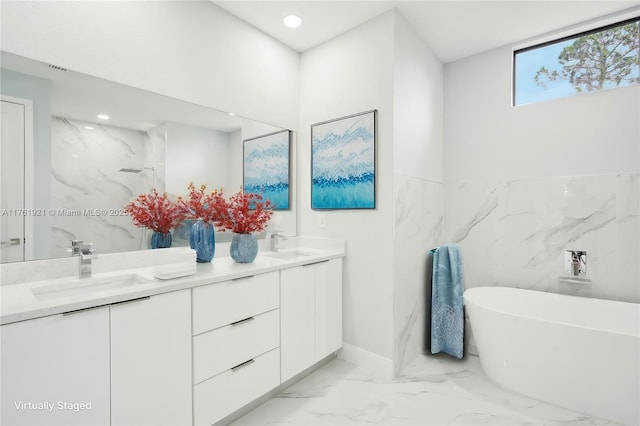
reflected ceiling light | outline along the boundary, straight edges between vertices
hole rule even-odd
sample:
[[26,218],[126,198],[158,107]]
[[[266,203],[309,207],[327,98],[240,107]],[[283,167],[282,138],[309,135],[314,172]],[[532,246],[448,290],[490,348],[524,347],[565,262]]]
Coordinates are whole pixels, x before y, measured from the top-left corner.
[[84,126],[85,129],[90,130],[94,130],[94,127],[90,126]]
[[96,118],[104,120],[109,120],[110,117],[108,115],[102,114],[100,114],[96,116],[98,117]]
[[235,116],[235,113],[231,112],[228,112],[228,115],[231,116]]
[[290,28],[296,28],[300,26],[302,22],[301,18],[295,15],[290,15],[285,17],[283,21],[286,26]]

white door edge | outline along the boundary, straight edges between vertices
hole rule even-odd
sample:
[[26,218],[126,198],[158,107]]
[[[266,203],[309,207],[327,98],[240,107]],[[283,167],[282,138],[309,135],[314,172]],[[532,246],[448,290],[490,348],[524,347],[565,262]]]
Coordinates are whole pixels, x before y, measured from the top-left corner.
[[[0,100],[24,105],[25,116],[24,143],[25,143],[24,150],[24,189],[25,193],[24,195],[25,209],[31,209],[35,208],[34,191],[34,150],[33,117],[33,101],[28,99],[19,98],[5,95],[0,95]],[[33,245],[34,237],[34,218],[30,215],[25,215],[24,241],[25,239],[24,252],[25,261],[34,259],[34,249]],[[46,209],[49,206],[39,206]]]

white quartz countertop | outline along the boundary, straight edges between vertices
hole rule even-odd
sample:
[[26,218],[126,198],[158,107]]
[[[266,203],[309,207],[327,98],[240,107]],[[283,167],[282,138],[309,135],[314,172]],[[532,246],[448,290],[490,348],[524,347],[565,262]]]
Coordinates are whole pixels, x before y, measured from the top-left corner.
[[[140,282],[115,288],[98,288],[76,294],[72,291],[74,285],[87,285],[77,277],[60,278],[53,280],[43,280],[0,286],[0,325],[41,317],[101,306],[178,290],[191,288],[258,274],[266,273],[345,256],[345,249],[296,247],[282,250],[277,254],[261,251],[253,262],[244,264],[236,263],[229,257],[215,257],[211,263],[196,263],[195,273],[184,277],[169,279],[159,279],[155,277],[158,266],[126,269],[110,272],[94,274],[88,280],[99,283],[108,283],[112,280],[116,281],[121,277],[136,277]],[[39,290],[51,285],[68,287],[72,290],[68,294],[63,291],[58,294],[53,292],[44,297],[36,297]]]

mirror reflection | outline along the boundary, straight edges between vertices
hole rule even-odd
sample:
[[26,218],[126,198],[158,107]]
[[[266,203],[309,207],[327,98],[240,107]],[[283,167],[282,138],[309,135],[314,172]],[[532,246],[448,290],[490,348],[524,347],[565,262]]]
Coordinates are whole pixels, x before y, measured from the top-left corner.
[[[0,261],[9,262],[69,256],[70,239],[93,243],[97,253],[122,252],[149,248],[150,232],[134,226],[122,209],[139,194],[155,190],[177,196],[186,194],[189,182],[207,185],[207,189],[221,188],[228,194],[238,191],[242,184],[243,140],[284,129],[175,99],[126,86],[1,51],[0,90],[2,97],[2,147],[0,161],[0,200],[2,215]],[[273,221],[288,233],[295,233],[295,213],[289,212],[276,213]],[[174,245],[189,245],[183,230],[174,234]],[[230,240],[230,235],[217,233],[217,241]]]

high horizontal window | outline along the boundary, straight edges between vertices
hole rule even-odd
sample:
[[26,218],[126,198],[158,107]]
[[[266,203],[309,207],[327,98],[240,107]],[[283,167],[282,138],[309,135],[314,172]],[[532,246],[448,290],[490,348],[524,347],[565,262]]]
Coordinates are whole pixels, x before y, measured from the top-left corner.
[[514,51],[514,97],[514,105],[526,104],[575,95],[581,93],[596,91],[640,83],[639,51],[640,33],[640,16],[628,20],[564,38]]

